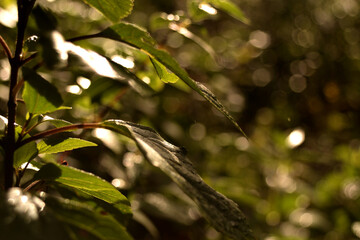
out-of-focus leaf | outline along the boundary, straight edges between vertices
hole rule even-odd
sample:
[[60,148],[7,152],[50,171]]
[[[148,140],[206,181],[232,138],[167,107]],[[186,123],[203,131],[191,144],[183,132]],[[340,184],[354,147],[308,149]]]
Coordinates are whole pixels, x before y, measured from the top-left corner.
[[38,5],[33,9],[33,14],[35,18],[37,25],[40,30],[40,37],[39,42],[42,48],[41,50],[41,54],[44,60],[44,64],[50,69],[57,68],[65,66],[68,56],[65,47],[65,41],[61,33],[56,30],[57,26],[57,22],[55,17],[49,9],[45,9]]
[[58,91],[53,85],[48,82],[34,71],[27,68],[22,69],[24,80],[25,80],[25,84],[23,92],[23,98],[25,102],[28,112],[36,114],[43,114],[47,113],[52,112],[59,109],[63,102],[61,96]]
[[216,14],[216,9],[214,13],[210,13],[203,8],[206,4],[208,9],[214,7],[225,12],[234,18],[246,24],[250,24],[250,21],[245,15],[241,9],[231,1],[229,0],[204,0],[206,1],[200,0],[188,0],[187,5],[188,10],[190,15],[193,20],[198,21],[204,20],[208,18],[212,15]]
[[98,75],[118,80],[122,82],[125,82],[131,86],[135,91],[144,96],[148,96],[154,94],[154,90],[150,87],[143,81],[140,79],[133,73],[124,67],[109,59],[93,51],[84,49],[71,43],[67,43],[67,47],[69,52],[75,55],[81,59],[91,70],[95,71]]
[[53,13],[48,9],[46,9],[42,7],[38,4],[33,8],[32,13],[34,15],[37,26],[43,31],[52,31],[56,29],[57,27],[57,21]]
[[86,204],[78,202],[73,200],[57,198],[53,197],[48,197],[45,199],[46,207],[51,208],[52,213],[56,216],[56,218],[68,224],[73,225],[90,233],[96,236],[100,239],[107,240],[132,240],[131,236],[127,233],[125,227],[116,221],[111,215],[103,214],[98,212],[93,208]]
[[166,141],[153,130],[151,128],[120,120],[109,120],[102,123],[103,127],[107,128],[129,137],[134,140],[143,154],[154,166],[159,168],[169,176],[189,197],[193,199],[198,206],[202,211],[206,219],[219,231],[234,239],[254,239],[253,235],[244,215],[235,203],[221,194],[217,192],[206,184],[196,172],[190,161],[185,156],[186,151],[171,144]]
[[179,25],[175,23],[168,24],[170,29],[177,32],[187,38],[192,40],[205,50],[213,59],[216,59],[216,54],[212,47],[205,41],[196,35],[191,32],[186,28]]
[[59,222],[45,210],[45,203],[39,198],[28,193],[24,193],[21,188],[11,188],[5,195],[2,190],[0,193],[0,239],[10,239],[14,240],[27,239],[45,240],[52,239],[57,240],[70,239],[66,232],[63,225],[59,224]]
[[39,153],[47,153],[45,154],[57,153],[71,150],[81,148],[93,146],[98,146],[95,143],[81,139],[77,138],[67,138],[63,139],[58,137],[54,138],[53,136],[53,138],[49,138],[42,141],[37,144],[39,145],[37,145]]
[[77,189],[77,190],[106,202],[112,205],[122,211],[124,215],[131,214],[131,209],[128,201],[114,186],[102,179],[90,173],[81,170],[66,166],[58,165],[59,164],[48,163],[40,168],[39,172],[35,175],[34,179],[52,180],[70,187]]
[[22,164],[31,160],[37,156],[38,155],[38,151],[37,146],[35,142],[30,142],[26,144],[17,149],[16,150],[14,154],[14,165],[12,165],[16,168],[20,167]]
[[154,39],[150,35],[147,31],[133,24],[123,22],[112,26],[99,33],[93,36],[107,38],[126,43],[143,51],[151,57],[156,59],[160,63],[162,64],[176,75],[190,87],[197,92],[207,100],[221,112],[245,135],[245,134],[240,127],[218,99],[215,96],[212,92],[203,85],[190,78],[186,71],[177,63],[175,59],[171,57],[168,53],[162,50],[156,48]]
[[178,81],[179,79],[176,75],[171,72],[170,72],[161,64],[156,60],[152,58],[150,58],[151,61],[158,75],[163,82],[168,83],[174,83]]
[[82,0],[86,3],[95,8],[99,11],[106,17],[113,22],[117,22],[131,13],[133,6],[133,0],[105,0],[101,1],[97,0]]
[[202,21],[211,17],[211,15],[200,9],[199,6],[200,2],[197,0],[187,0],[187,9],[190,16],[193,22],[194,21]]
[[206,1],[215,7],[225,12],[236,19],[246,24],[250,24],[250,20],[249,19],[245,17],[245,15],[242,10],[229,0],[208,0]]

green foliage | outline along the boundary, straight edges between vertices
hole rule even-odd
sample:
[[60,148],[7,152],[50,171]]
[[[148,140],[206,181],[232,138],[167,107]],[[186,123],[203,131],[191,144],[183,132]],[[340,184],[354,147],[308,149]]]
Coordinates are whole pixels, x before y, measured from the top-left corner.
[[[173,208],[173,214],[182,209],[199,209],[211,225],[226,236],[236,239],[255,239],[243,213],[234,202],[213,189],[202,180],[186,156],[186,150],[175,146],[166,141],[152,128],[119,119],[103,121],[112,109],[123,108],[119,102],[128,90],[137,93],[136,98],[144,101],[145,110],[152,97],[168,82],[182,90],[187,85],[213,105],[243,133],[238,124],[212,92],[202,84],[192,79],[188,73],[168,51],[162,49],[148,31],[136,24],[119,21],[129,15],[133,7],[133,0],[83,1],[92,8],[80,2],[68,0],[69,8],[65,10],[56,7],[57,3],[43,2],[35,4],[35,0],[28,1],[20,0],[17,4],[19,15],[16,40],[13,44],[15,49],[14,54],[2,35],[0,40],[8,59],[10,76],[7,118],[1,116],[0,155],[2,184],[0,195],[1,207],[0,238],[23,239],[133,239],[131,229],[127,229],[127,223],[141,222],[155,237],[156,231],[148,217],[139,211],[136,192],[121,192],[122,186],[135,184],[141,176],[140,165],[142,161],[140,154],[154,166],[170,177],[197,206]],[[111,151],[113,155],[111,159],[115,160],[119,157],[138,156],[137,162],[123,163],[123,167],[129,168],[127,172],[120,170],[118,160],[111,164],[107,175],[101,172],[101,168],[91,168],[91,162],[96,161],[98,166],[109,167],[102,155]],[[229,1],[210,1],[213,6],[226,12],[236,19],[246,22],[241,10]],[[214,53],[210,45],[195,35],[172,29],[197,43],[214,57]],[[110,53],[105,45],[99,46],[95,43],[73,43],[83,40],[97,41],[100,37],[100,45],[104,42],[111,44],[117,54]],[[84,31],[72,25],[87,20],[90,27]],[[135,68],[122,63],[128,57],[138,64]],[[182,213],[185,222],[194,222],[189,213]],[[105,28],[107,22],[94,9],[98,11],[115,25]],[[131,148],[131,144],[121,136],[129,137],[139,149]],[[121,150],[127,143],[129,147],[127,154]],[[88,152],[102,157],[86,156]],[[133,104],[131,99],[124,104]],[[80,158],[77,153],[86,154]],[[92,116],[91,111],[99,111]],[[103,150],[93,150],[96,146]],[[169,29],[174,21],[170,20]],[[99,33],[88,34],[94,31]]]

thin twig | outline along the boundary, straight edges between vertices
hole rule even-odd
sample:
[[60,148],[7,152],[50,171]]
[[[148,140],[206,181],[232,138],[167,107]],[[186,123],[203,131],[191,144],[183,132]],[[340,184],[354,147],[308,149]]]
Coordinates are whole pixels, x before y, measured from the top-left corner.
[[35,53],[34,53],[28,57],[22,60],[21,65],[24,65],[31,60],[35,58],[38,54],[37,52]]
[[100,123],[81,123],[79,124],[75,124],[57,128],[51,129],[34,135],[28,138],[27,138],[22,141],[18,143],[16,147],[18,148],[32,141],[33,141],[47,137],[58,133],[65,132],[70,130],[85,129],[99,128],[103,128]]
[[10,49],[6,42],[0,34],[0,43],[4,49],[5,52],[9,60],[10,62],[12,58],[12,54]]

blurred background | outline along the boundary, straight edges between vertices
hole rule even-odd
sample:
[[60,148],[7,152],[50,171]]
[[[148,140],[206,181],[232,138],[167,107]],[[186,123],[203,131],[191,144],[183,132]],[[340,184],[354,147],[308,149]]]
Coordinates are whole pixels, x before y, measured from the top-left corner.
[[[155,96],[144,97],[115,80],[99,76],[74,64],[52,70],[41,67],[39,71],[61,89],[65,104],[74,108],[69,111],[60,111],[51,116],[75,122],[89,122],[113,118],[123,119],[150,126],[155,129],[169,142],[187,149],[189,158],[200,174],[209,185],[235,201],[245,213],[258,239],[279,240],[326,239],[331,240],[360,239],[360,213],[359,209],[360,185],[360,118],[360,3],[355,0],[233,0],[251,22],[246,24],[230,14],[200,1],[135,0],[134,10],[126,20],[147,28],[162,49],[169,51],[188,72],[191,77],[207,86],[225,105],[248,136],[249,141],[221,114],[197,94],[180,82],[165,84],[159,79],[145,54],[115,42],[97,39],[77,42],[81,47],[92,49],[127,67],[156,91]],[[213,240],[226,239],[204,221],[194,205],[168,177],[145,161],[132,142],[107,131],[98,129],[79,133],[101,145],[97,148],[72,151],[65,156],[69,164],[94,173],[110,181],[130,199],[134,210],[134,218],[128,226],[135,239],[206,239]],[[66,39],[80,35],[96,33],[110,25],[100,14],[78,1],[38,1],[53,11],[58,22],[57,29]],[[0,32],[14,50],[16,16],[15,1],[5,0],[0,3]],[[5,116],[8,92],[9,66],[4,52],[0,52],[0,114]],[[28,36],[40,34],[33,18],[29,20]],[[19,103],[20,114],[26,109]],[[18,116],[18,123],[22,123],[24,116]]]

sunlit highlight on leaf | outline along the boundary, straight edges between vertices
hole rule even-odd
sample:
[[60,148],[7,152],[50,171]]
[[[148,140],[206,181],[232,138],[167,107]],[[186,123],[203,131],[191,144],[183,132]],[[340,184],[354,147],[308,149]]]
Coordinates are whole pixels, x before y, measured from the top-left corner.
[[217,14],[217,10],[210,5],[206,3],[200,3],[199,5],[199,9],[200,9],[206,12],[211,15],[215,15]]

